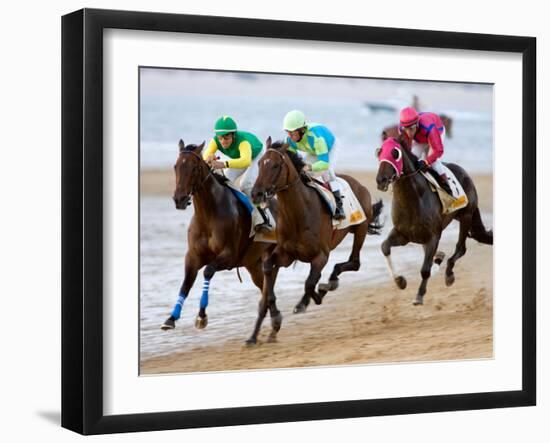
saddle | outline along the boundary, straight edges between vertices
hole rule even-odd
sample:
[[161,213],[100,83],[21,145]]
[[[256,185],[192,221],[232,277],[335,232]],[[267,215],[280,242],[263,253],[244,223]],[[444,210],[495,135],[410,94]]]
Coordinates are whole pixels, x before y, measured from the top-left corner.
[[[347,181],[337,176],[335,190],[339,190],[342,198],[342,204],[346,218],[342,220],[333,220],[333,227],[336,229],[344,229],[353,225],[359,224],[367,219],[362,207]],[[305,184],[318,192],[329,211],[333,215],[336,208],[336,202],[332,191],[327,188],[324,183],[316,179],[310,177],[310,180],[304,181]]]
[[438,179],[436,177],[437,173],[430,169],[425,172],[421,172],[428,181],[433,192],[437,193],[442,204],[442,214],[449,214],[465,207],[469,202],[466,194],[462,186],[451,170],[445,165],[443,165],[448,181],[449,186],[451,189],[453,194],[449,195],[441,186]]

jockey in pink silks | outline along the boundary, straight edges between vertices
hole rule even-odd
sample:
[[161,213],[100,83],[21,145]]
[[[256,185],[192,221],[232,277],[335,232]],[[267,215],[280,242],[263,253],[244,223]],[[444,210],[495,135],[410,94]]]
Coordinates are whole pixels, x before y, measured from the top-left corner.
[[424,112],[418,113],[413,107],[408,107],[401,110],[399,130],[405,137],[407,143],[413,154],[418,157],[417,168],[423,170],[431,168],[439,175],[439,181],[442,187],[448,194],[453,195],[450,187],[448,183],[448,178],[442,163],[440,159],[444,152],[443,141],[445,137],[445,127],[442,121],[438,115],[434,113]]

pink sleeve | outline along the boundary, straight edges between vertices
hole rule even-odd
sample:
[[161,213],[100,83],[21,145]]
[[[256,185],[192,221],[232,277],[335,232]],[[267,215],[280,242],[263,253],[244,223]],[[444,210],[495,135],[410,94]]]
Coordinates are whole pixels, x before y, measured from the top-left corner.
[[443,149],[443,145],[440,134],[437,128],[432,128],[428,137],[428,142],[431,148],[432,152],[427,158],[428,164],[431,164],[443,155],[444,150]]

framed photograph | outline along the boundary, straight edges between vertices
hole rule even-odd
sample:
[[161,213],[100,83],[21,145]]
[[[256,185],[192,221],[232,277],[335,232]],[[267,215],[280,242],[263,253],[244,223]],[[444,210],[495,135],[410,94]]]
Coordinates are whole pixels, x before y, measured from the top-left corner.
[[218,17],[84,9],[62,17],[62,426],[83,434],[96,434],[524,406],[536,404],[536,38]]

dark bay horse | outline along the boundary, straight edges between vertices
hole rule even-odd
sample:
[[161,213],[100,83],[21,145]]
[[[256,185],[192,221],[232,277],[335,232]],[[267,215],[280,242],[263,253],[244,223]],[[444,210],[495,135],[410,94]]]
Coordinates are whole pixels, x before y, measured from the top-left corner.
[[[164,330],[173,329],[180,315],[183,304],[190,291],[199,270],[204,267],[204,281],[199,313],[196,320],[196,327],[200,329],[206,327],[209,283],[216,272],[244,266],[248,270],[254,284],[262,291],[263,285],[262,258],[267,258],[275,247],[273,243],[255,242],[249,237],[251,226],[251,217],[244,205],[239,202],[231,190],[221,183],[222,179],[212,171],[201,155],[204,144],[185,146],[181,139],[179,145],[179,153],[175,166],[176,186],[173,198],[177,209],[184,210],[190,204],[191,196],[194,207],[194,213],[188,231],[188,250],[185,256],[185,275],[180,291],[178,299],[170,316],[160,328]],[[282,316],[278,310],[274,300],[271,301],[270,310],[272,322],[271,341],[273,341],[281,325]],[[270,208],[276,215],[276,208],[274,204]]]
[[459,165],[444,163],[453,172],[465,191],[469,201],[467,206],[450,214],[443,215],[441,202],[437,194],[432,191],[426,178],[415,169],[416,157],[406,148],[405,141],[401,138],[391,138],[386,140],[378,151],[379,166],[376,179],[379,190],[386,191],[393,184],[392,218],[394,226],[381,247],[391,274],[400,290],[406,288],[406,280],[402,275],[396,277],[390,255],[392,247],[405,245],[410,242],[422,244],[424,249],[424,260],[421,270],[422,281],[413,305],[422,305],[433,263],[438,266],[442,260],[441,256],[434,260],[442,231],[455,219],[460,223],[459,236],[454,253],[447,261],[446,274],[446,286],[453,285],[455,278],[453,270],[456,261],[466,253],[466,239],[470,237],[484,244],[493,245],[493,233],[484,227],[478,206],[478,198],[475,186],[468,174]]
[[[287,150],[288,145],[281,142],[270,143],[272,138],[268,138],[266,152],[259,161],[259,174],[252,191],[252,197],[255,204],[264,204],[269,201],[276,195],[278,203],[277,234],[277,246],[270,256],[264,263],[264,272],[268,295],[273,296],[274,281],[280,266],[287,267],[296,260],[311,264],[310,272],[305,284],[305,294],[295,308],[294,313],[304,312],[312,297],[316,304],[321,304],[322,298],[328,290],[335,290],[338,286],[338,276],[344,271],[357,271],[360,266],[360,251],[367,233],[378,233],[378,219],[382,206],[381,201],[372,206],[370,192],[351,176],[341,175],[350,185],[362,206],[367,218],[364,222],[341,230],[333,230],[332,216],[316,191],[303,183],[300,172],[305,164],[299,155]],[[326,285],[320,285],[317,293],[316,287],[331,250],[335,248],[349,232],[354,235],[352,251],[348,261],[336,264]]]
[[[394,125],[385,128],[381,134],[381,140],[383,141],[390,137],[395,138],[399,137],[399,129],[398,125]],[[453,131],[452,133],[453,122],[452,118],[445,115],[441,113],[440,117],[445,127],[445,133],[447,138],[452,138]]]

